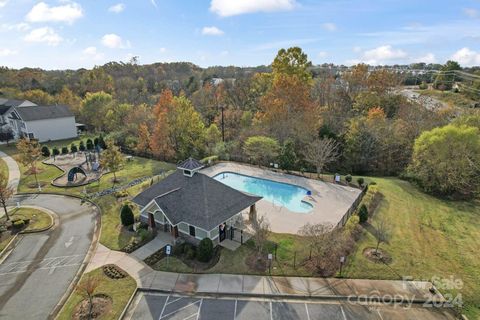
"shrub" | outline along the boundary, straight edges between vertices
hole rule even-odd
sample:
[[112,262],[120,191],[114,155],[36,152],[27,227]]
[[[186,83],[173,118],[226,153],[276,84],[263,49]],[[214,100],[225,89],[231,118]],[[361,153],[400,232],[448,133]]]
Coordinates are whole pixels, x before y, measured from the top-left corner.
[[86,149],[85,145],[83,141],[80,141],[79,146],[79,150],[81,151],[85,151]]
[[140,238],[140,241],[141,243],[144,242],[150,238],[151,238],[152,235],[150,231],[143,229],[139,229],[138,231],[137,229],[137,234]]
[[202,262],[207,262],[212,258],[213,254],[213,243],[210,238],[205,238],[200,241],[197,251],[197,259]]
[[426,82],[424,80],[419,86],[420,91],[421,90],[425,90],[428,89],[428,86]]
[[57,156],[61,153],[60,152],[57,147],[54,147],[52,150],[52,151],[53,156]]
[[106,149],[107,147],[106,143],[102,135],[100,135],[98,139],[98,143],[95,145],[97,145],[102,149]]
[[94,146],[98,146],[99,144],[99,138],[97,137],[95,138],[94,138],[93,142]]
[[365,204],[362,204],[360,208],[358,213],[359,219],[359,223],[363,224],[363,223],[367,222],[368,218],[368,210]]
[[88,140],[87,138],[86,145],[87,150],[92,150],[94,149],[94,145],[92,140],[89,138]]
[[352,176],[349,174],[345,176],[345,180],[349,183],[351,183],[352,179]]
[[23,228],[25,224],[24,220],[20,219],[18,220],[16,220],[12,222],[12,224],[13,228],[18,229],[19,229]]
[[373,181],[369,183],[369,186],[377,185],[378,184],[374,181]]
[[73,143],[72,142],[70,149],[72,153],[74,153],[78,152],[78,147]]
[[41,152],[44,157],[49,157],[50,155],[50,149],[46,146],[42,146]]
[[364,183],[364,179],[363,177],[359,177],[357,180],[358,185],[361,187],[363,187]]
[[69,153],[68,147],[64,146],[63,148],[62,146],[61,153],[64,155]]
[[134,222],[134,216],[133,212],[131,208],[128,204],[124,204],[121,210],[120,216],[122,225],[125,226],[129,226],[133,224]]
[[196,254],[195,249],[192,247],[188,247],[186,250],[186,258],[190,260],[193,260],[195,258]]

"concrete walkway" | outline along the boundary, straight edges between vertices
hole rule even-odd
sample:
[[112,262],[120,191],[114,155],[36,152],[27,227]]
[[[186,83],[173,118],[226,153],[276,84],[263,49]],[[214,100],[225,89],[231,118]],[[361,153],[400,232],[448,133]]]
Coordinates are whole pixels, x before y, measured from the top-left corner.
[[99,245],[96,252],[86,270],[87,272],[107,264],[115,264],[131,275],[136,281],[139,289],[188,294],[201,294],[243,296],[282,297],[298,297],[336,299],[346,299],[350,297],[387,297],[410,302],[444,301],[443,295],[438,294],[432,295],[428,290],[432,286],[430,282],[414,281],[342,279],[334,278],[320,278],[240,275],[222,274],[184,274],[156,271],[144,263],[125,253],[110,250],[102,245]]
[[142,261],[168,244],[172,245],[174,242],[174,238],[170,234],[165,232],[159,231],[155,238],[146,244],[142,246],[130,254],[138,260]]
[[20,180],[20,170],[15,160],[4,152],[0,151],[0,156],[3,161],[7,164],[8,170],[8,187],[12,188],[16,194],[18,187]]

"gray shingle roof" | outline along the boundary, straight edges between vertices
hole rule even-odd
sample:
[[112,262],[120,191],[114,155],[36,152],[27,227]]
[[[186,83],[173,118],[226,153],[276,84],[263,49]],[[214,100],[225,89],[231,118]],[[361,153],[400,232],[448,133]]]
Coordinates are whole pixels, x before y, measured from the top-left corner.
[[23,121],[30,121],[46,119],[53,119],[57,118],[70,117],[74,116],[67,105],[54,105],[52,106],[29,106],[19,107],[15,108],[15,109]]
[[194,170],[202,168],[204,166],[201,162],[197,160],[192,158],[189,158],[177,165],[177,168],[189,170]]
[[199,227],[205,230],[211,230],[238,213],[259,201],[261,197],[251,195],[241,192],[226,185],[212,178],[201,173],[197,173],[190,177],[184,176],[181,170],[177,171],[158,183],[145,190],[132,200],[140,206],[146,206],[151,200],[155,199],[155,201],[174,225],[183,222]]
[[21,105],[22,103],[26,102],[32,104],[34,104],[30,101],[26,100],[6,99],[1,99],[5,101],[1,102],[3,101],[0,101],[0,105],[10,107],[17,107]]

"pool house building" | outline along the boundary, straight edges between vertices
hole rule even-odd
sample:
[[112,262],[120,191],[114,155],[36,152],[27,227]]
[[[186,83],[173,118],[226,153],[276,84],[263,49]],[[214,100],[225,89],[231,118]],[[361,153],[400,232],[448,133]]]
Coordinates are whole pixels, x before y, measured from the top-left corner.
[[261,199],[260,197],[245,193],[232,188],[200,172],[204,165],[192,157],[178,164],[176,171],[161,181],[151,186],[136,196],[133,200],[140,208],[140,220],[147,222],[152,229],[169,233],[175,238],[181,237],[192,242],[196,242],[208,237],[216,244],[226,240],[232,240],[236,233],[243,232],[238,229],[238,224],[242,219],[242,213],[249,209],[249,215],[253,216],[256,212],[255,203]]

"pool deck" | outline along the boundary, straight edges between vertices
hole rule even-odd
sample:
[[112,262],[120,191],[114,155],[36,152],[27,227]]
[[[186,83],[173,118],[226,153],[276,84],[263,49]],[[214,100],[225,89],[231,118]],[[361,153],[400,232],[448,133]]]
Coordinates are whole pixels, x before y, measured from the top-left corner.
[[284,233],[297,234],[303,225],[308,224],[328,223],[336,226],[361,192],[361,190],[356,188],[348,187],[322,181],[310,179],[259,168],[251,166],[228,162],[222,162],[201,170],[200,172],[211,177],[223,172],[231,172],[286,183],[297,185],[311,191],[313,196],[304,198],[314,207],[309,213],[301,213],[293,212],[284,207],[272,203],[263,199],[257,203],[257,211],[259,215],[264,215],[268,219],[272,231],[278,233]]

